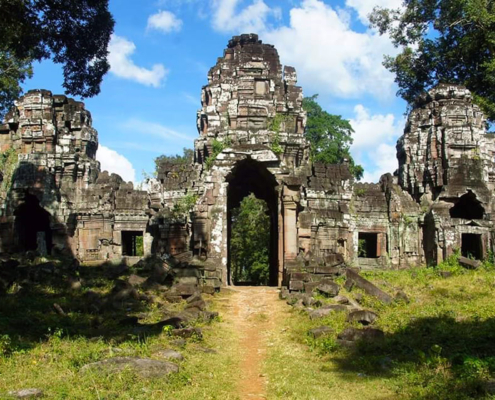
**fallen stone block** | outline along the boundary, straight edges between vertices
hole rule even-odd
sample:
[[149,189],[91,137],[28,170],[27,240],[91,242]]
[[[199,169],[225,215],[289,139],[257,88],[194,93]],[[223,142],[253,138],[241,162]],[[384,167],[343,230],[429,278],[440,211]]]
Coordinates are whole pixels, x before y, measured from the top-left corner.
[[468,269],[476,269],[480,267],[482,263],[480,262],[482,261],[470,259],[466,257],[460,256],[458,259],[459,264],[464,267]]
[[171,332],[173,336],[181,337],[185,339],[195,337],[199,339],[202,339],[203,335],[202,334],[202,330],[199,328],[194,328],[190,327],[188,328],[179,329],[175,329]]
[[285,300],[287,299],[289,295],[289,291],[288,289],[283,287],[280,291],[279,293],[279,297],[281,300]]
[[337,303],[340,304],[349,304],[349,299],[346,297],[341,295],[337,295],[333,300]]
[[339,275],[341,271],[342,270],[338,267],[332,266],[320,266],[320,265],[315,267],[315,273],[319,274],[334,275]]
[[14,391],[10,391],[8,392],[9,396],[19,399],[25,399],[42,398],[44,394],[42,390],[34,388],[31,388],[27,389],[23,389]]
[[292,280],[289,283],[289,289],[292,291],[302,291],[304,288],[304,282],[301,280],[296,280],[298,281]]
[[354,311],[349,314],[347,318],[348,323],[349,322],[357,322],[363,325],[369,325],[376,321],[377,317],[379,316],[375,313],[371,311],[365,310],[357,310],[359,311]]
[[338,339],[340,344],[347,346],[352,345],[356,342],[361,341],[369,342],[381,340],[385,337],[383,330],[368,327],[363,329],[353,328],[345,328],[342,332],[338,334]]
[[327,305],[315,310],[313,310],[308,314],[310,319],[316,319],[325,317],[333,313],[338,312],[346,312],[348,311],[348,307],[341,305],[337,304],[339,305]]
[[127,281],[128,281],[128,283],[134,287],[136,287],[141,286],[145,281],[146,283],[147,278],[141,277],[135,274],[131,274],[133,275],[130,275]]
[[326,326],[321,326],[316,328],[315,328],[308,331],[309,336],[313,337],[315,339],[325,336],[329,335],[329,334],[333,333],[333,331],[330,327]]
[[347,279],[346,282],[346,289],[349,281],[351,285],[352,283],[351,290],[354,285],[359,288],[363,290],[367,294],[377,298],[381,301],[386,304],[392,303],[393,299],[391,296],[383,291],[351,269],[347,269],[346,274]]
[[317,287],[318,292],[319,292],[328,297],[334,297],[338,295],[340,290],[340,286],[337,284],[331,281],[326,280],[321,282],[320,283]]
[[319,282],[304,282],[304,292],[307,293],[311,293],[316,290],[317,286],[321,283]]
[[180,353],[172,349],[163,349],[165,350],[161,350],[156,353],[155,352],[155,356],[165,359],[173,360],[182,361],[184,360],[184,356]]

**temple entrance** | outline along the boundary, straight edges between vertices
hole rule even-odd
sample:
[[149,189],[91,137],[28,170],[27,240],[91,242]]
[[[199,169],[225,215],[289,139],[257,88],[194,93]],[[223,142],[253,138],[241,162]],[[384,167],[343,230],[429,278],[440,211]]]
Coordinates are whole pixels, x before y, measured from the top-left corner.
[[[227,197],[228,251],[228,285],[269,285],[276,286],[278,282],[278,198],[276,189],[277,183],[273,175],[260,163],[251,159],[247,159],[237,163],[226,179],[228,183]],[[258,229],[252,229],[246,226],[249,232],[243,233],[240,224],[244,224],[248,221],[246,213],[251,213],[256,216]],[[257,254],[243,254],[243,248],[248,240],[256,242]],[[266,261],[268,264],[267,268],[262,266]],[[251,238],[245,237],[247,233]],[[232,236],[234,227],[234,237]]]
[[464,257],[473,258],[481,261],[483,252],[482,249],[482,242],[480,234],[471,234],[463,233],[462,235],[461,252]]
[[15,217],[15,229],[19,251],[33,251],[37,250],[42,254],[51,254],[52,240],[52,232],[50,226],[50,215],[45,209],[40,206],[39,201],[36,196],[26,194],[24,203],[19,206],[14,213]]

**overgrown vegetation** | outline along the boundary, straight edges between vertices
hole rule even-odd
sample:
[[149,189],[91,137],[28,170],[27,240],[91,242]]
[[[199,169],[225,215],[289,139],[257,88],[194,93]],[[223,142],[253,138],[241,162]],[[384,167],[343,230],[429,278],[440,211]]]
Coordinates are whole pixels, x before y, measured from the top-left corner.
[[367,256],[367,244],[365,239],[358,239],[358,257],[361,257],[366,258]]
[[182,219],[187,218],[189,214],[195,206],[198,199],[198,196],[194,194],[187,194],[174,204],[173,209],[172,207],[171,215],[173,219]]
[[258,199],[251,193],[242,200],[239,207],[232,210],[232,227],[230,244],[232,277],[235,283],[244,282],[248,282],[261,285],[267,285],[269,278],[269,253],[270,231],[270,219],[267,213],[268,209],[265,201]]
[[183,148],[183,155],[176,154],[175,156],[164,155],[158,156],[160,157],[155,158],[155,162],[156,170],[160,169],[159,168],[160,164],[164,163],[168,163],[178,165],[187,165],[193,162],[194,158],[194,150],[187,148]]
[[[270,379],[273,396],[295,399],[323,398],[350,399],[406,398],[419,399],[474,399],[493,398],[491,386],[495,376],[495,348],[492,343],[495,338],[495,267],[487,260],[479,270],[467,270],[459,265],[455,254],[436,268],[421,267],[407,270],[362,272],[365,277],[392,294],[398,289],[404,290],[411,302],[398,301],[390,305],[385,305],[356,289],[349,293],[342,289],[340,294],[350,298],[359,293],[361,305],[378,313],[379,319],[372,326],[385,331],[385,339],[348,348],[340,345],[337,340],[337,334],[347,327],[356,326],[346,321],[346,313],[335,313],[322,319],[310,320],[304,313],[294,310],[284,329],[288,329],[290,340],[280,341],[272,348],[267,369],[275,375],[275,369],[279,372],[276,379]],[[323,325],[329,326],[334,331],[326,337],[315,339],[308,335],[308,330]],[[308,345],[315,355],[305,356],[301,352],[300,345]],[[324,303],[330,300],[321,298]]]
[[217,139],[212,140],[212,153],[206,158],[205,162],[205,166],[207,170],[210,170],[213,166],[214,162],[219,154],[225,149],[232,144],[229,138],[225,138],[222,142]]
[[356,165],[350,153],[350,146],[353,141],[352,135],[354,132],[350,122],[337,115],[333,115],[323,110],[317,102],[318,95],[314,95],[303,99],[303,107],[308,116],[305,134],[311,146],[311,157],[313,161],[321,162],[325,164],[335,164],[342,163],[346,159],[349,163],[349,167],[352,174],[358,180],[362,178],[365,169],[360,165]]
[[268,126],[268,130],[275,132],[270,146],[275,155],[279,155],[283,153],[283,149],[280,143],[280,133],[282,128],[286,128],[284,129],[287,130],[286,124],[293,120],[295,118],[289,115],[283,114],[277,114],[269,120]]
[[73,0],[60,1],[56,0],[37,1],[33,0],[9,0],[0,2],[0,15],[6,16],[0,27],[0,119],[22,92],[21,84],[32,75],[32,63],[51,58],[55,63],[62,64],[64,79],[63,86],[68,94],[84,97],[91,97],[99,94],[101,81],[109,68],[107,48],[113,31],[114,21],[108,7],[108,0],[87,1]]
[[439,83],[455,83],[464,85],[473,92],[475,101],[483,110],[489,121],[493,123],[495,119],[495,54],[494,50],[495,36],[495,6],[492,1],[478,0],[409,0],[404,2],[402,9],[389,9],[376,7],[370,17],[371,25],[379,29],[381,34],[387,34],[401,51],[398,55],[385,57],[384,65],[396,76],[395,80],[399,87],[398,93],[411,105],[420,93]]
[[[226,326],[196,322],[194,326],[202,328],[204,340],[188,340],[184,347],[175,343],[170,329],[151,330],[141,328],[164,319],[168,313],[174,313],[184,307],[184,303],[167,303],[156,292],[155,301],[129,301],[111,302],[104,307],[100,300],[109,298],[117,276],[125,280],[129,275],[136,272],[133,268],[124,270],[119,266],[106,265],[102,267],[80,267],[79,274],[83,286],[76,290],[71,289],[66,281],[58,275],[43,283],[24,283],[2,298],[0,306],[0,399],[8,398],[7,391],[25,388],[40,388],[48,399],[161,399],[166,398],[183,399],[216,398],[234,399],[235,388],[232,379],[236,365],[235,353],[232,348],[236,338]],[[181,352],[186,359],[180,363],[179,373],[165,378],[145,379],[128,370],[108,375],[90,371],[82,372],[80,368],[89,363],[113,357],[146,357],[162,360],[158,355],[159,350],[173,348]],[[64,312],[63,316],[55,310],[54,304],[58,304]],[[212,347],[219,350],[213,353],[206,350]],[[135,320],[144,325],[138,326]]]
[[0,154],[0,170],[2,174],[1,191],[5,193],[9,191],[10,187],[11,187],[13,175],[15,171],[15,168],[18,162],[18,156],[14,148],[10,148]]

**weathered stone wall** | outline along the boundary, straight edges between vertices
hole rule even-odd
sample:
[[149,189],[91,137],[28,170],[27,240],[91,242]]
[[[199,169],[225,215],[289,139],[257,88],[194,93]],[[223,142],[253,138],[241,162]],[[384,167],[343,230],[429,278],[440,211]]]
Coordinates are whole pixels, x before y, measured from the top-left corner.
[[[420,98],[409,116],[404,135],[398,140],[397,153],[399,161],[399,184],[410,193],[421,206],[425,219],[424,246],[428,263],[437,263],[449,256],[454,250],[463,248],[462,234],[480,235],[484,255],[492,246],[491,233],[493,229],[492,212],[493,203],[492,198],[495,180],[495,142],[493,136],[486,133],[486,125],[484,117],[478,106],[473,104],[471,94],[465,87],[447,84],[441,84]],[[483,210],[473,214],[468,211],[480,208]],[[453,211],[456,204],[460,215]]]
[[145,231],[147,223],[148,193],[133,190],[132,183],[127,184],[118,176],[99,172],[99,164],[95,158],[98,145],[97,131],[92,127],[91,114],[84,108],[84,104],[62,96],[57,96],[46,90],[34,90],[21,97],[0,126],[0,145],[3,152],[13,149],[17,155],[15,164],[11,165],[12,175],[7,179],[5,173],[0,192],[0,202],[2,241],[1,246],[3,251],[27,250],[16,224],[19,210],[30,198],[49,214],[50,227],[41,233],[51,235],[50,246],[46,250],[51,253],[70,253],[84,261],[92,260],[99,261],[122,257],[120,231],[125,230]]
[[[304,135],[307,113],[302,109],[303,91],[296,84],[296,71],[291,67],[282,67],[276,49],[252,35],[235,36],[209,73],[197,118],[199,136],[195,142],[193,161],[179,163],[161,162],[147,192],[136,190],[117,175],[100,172],[95,156],[98,145],[97,134],[91,124],[91,116],[82,103],[41,90],[29,92],[19,100],[0,128],[0,145],[2,152],[14,150],[13,158],[0,177],[0,251],[25,251],[27,246],[55,253],[71,253],[82,261],[135,260],[136,236],[142,237],[144,255],[156,254],[174,260],[177,283],[174,289],[177,295],[192,293],[199,283],[210,290],[230,283],[229,248],[232,211],[249,192],[267,202],[270,219],[270,279],[272,284],[285,284],[292,290],[308,289],[340,273],[344,265],[363,268],[400,268],[441,261],[457,248],[480,258],[493,248],[492,194],[495,187],[495,143],[492,135],[486,135],[484,117],[464,87],[443,84],[421,97],[410,114],[405,131],[397,146],[399,165],[398,176],[384,174],[377,184],[355,183],[347,164],[325,165],[310,162],[308,143]],[[33,229],[24,223],[32,217],[37,221]]]

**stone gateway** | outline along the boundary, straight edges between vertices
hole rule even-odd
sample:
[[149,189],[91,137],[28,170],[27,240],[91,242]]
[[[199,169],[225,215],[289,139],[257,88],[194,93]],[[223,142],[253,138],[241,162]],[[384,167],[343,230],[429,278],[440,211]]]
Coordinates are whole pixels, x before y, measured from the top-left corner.
[[35,251],[51,254],[70,254],[85,263],[123,260],[132,263],[151,254],[174,259],[182,282],[178,290],[186,292],[198,285],[213,289],[231,283],[229,245],[233,210],[250,192],[267,203],[270,221],[270,284],[287,286],[292,290],[303,290],[339,272],[339,267],[345,264],[363,268],[401,268],[426,263],[437,264],[458,249],[466,256],[481,259],[493,248],[492,196],[495,182],[495,143],[493,135],[486,133],[485,119],[466,88],[444,83],[418,99],[409,116],[404,133],[397,145],[399,168],[395,175],[385,173],[377,184],[355,183],[346,163],[335,165],[314,164],[309,157],[309,144],[305,138],[306,114],[302,108],[303,92],[298,85],[295,68],[281,65],[277,51],[273,46],[261,42],[256,34],[234,36],[216,64],[209,72],[207,85],[201,89],[201,107],[197,115],[198,136],[194,145],[194,159],[189,163],[159,163],[156,179],[150,179],[148,191],[137,190],[117,175],[101,172],[95,157],[98,146],[97,131],[92,127],[91,116],[82,103],[44,90],[31,91],[19,99],[0,127],[0,146],[3,158],[0,192],[0,252]]

